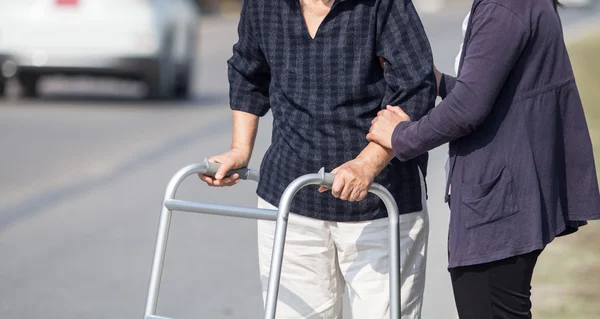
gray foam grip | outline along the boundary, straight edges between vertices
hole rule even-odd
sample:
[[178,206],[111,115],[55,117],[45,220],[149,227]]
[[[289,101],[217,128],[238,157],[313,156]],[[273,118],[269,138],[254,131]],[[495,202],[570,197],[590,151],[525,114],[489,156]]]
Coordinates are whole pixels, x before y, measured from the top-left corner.
[[[206,158],[203,163],[207,166],[206,173],[205,171],[204,175],[212,177],[214,177],[217,172],[221,166],[221,164],[209,162]],[[240,178],[240,179],[244,180],[248,178],[249,169],[247,168],[240,168],[242,169],[237,169],[229,171],[226,175],[226,177],[228,177],[234,174],[239,174]]]

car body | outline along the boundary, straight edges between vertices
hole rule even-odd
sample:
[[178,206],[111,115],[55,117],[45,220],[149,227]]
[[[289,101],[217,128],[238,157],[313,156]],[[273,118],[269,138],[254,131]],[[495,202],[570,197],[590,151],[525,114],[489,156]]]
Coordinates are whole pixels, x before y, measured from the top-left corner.
[[149,97],[183,97],[188,95],[196,53],[196,44],[198,28],[198,10],[194,0],[0,0],[0,65],[3,77],[0,86],[2,92],[6,78],[15,77],[19,79],[24,95],[35,96],[37,92],[37,83],[40,76],[50,74],[114,76],[141,80],[147,84]]

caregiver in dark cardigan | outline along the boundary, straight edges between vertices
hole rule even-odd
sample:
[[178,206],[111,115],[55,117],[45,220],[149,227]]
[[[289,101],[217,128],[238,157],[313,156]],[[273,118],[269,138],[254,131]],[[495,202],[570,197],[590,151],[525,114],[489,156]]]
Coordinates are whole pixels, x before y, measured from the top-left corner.
[[367,139],[391,149],[400,160],[406,161],[450,141],[449,180],[446,197],[450,194],[449,266],[460,319],[515,318],[531,318],[530,284],[536,260],[540,253],[555,237],[571,233],[590,220],[600,219],[600,198],[591,142],[580,98],[564,42],[560,20],[554,0],[474,0],[465,36],[458,77],[439,74],[439,94],[444,100],[425,117],[413,122],[398,107],[389,107],[376,118]]

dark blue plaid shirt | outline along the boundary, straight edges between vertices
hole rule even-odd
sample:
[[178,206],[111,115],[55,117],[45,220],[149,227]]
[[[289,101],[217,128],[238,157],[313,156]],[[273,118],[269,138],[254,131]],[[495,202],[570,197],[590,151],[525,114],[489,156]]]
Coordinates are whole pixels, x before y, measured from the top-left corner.
[[[277,207],[281,196],[288,184],[301,175],[315,173],[322,167],[329,171],[357,156],[369,144],[365,137],[369,130],[371,121],[385,104],[400,105],[412,119],[419,119],[434,106],[436,92],[431,48],[417,13],[409,0],[337,0],[320,26],[314,40],[309,34],[301,10],[299,0],[244,0],[238,29],[239,41],[233,48],[233,57],[228,61],[231,109],[263,116],[271,109],[273,116],[272,143],[263,159],[257,194]],[[377,219],[388,216],[383,203],[372,194],[359,203],[350,203],[336,199],[329,193],[319,193],[316,186],[309,186],[299,192],[292,204],[292,212],[321,220],[342,221],[361,221]],[[401,214],[422,210],[421,189],[418,166],[425,172],[427,155],[408,162],[392,161],[375,180],[390,190],[397,201]],[[385,60],[385,68],[381,67],[379,57]]]

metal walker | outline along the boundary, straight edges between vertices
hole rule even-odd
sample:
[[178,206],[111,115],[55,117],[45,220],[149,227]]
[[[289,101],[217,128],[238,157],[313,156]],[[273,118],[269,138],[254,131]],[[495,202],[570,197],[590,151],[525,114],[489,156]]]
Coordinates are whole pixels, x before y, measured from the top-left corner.
[[[166,189],[159,224],[145,310],[144,319],[173,319],[156,315],[157,304],[171,218],[173,211],[180,211],[245,218],[276,221],[276,226],[265,307],[264,319],[275,319],[276,310],[288,217],[292,200],[299,190],[309,185],[332,187],[335,175],[327,173],[322,168],[318,173],[304,175],[296,179],[287,187],[282,196],[278,210],[274,210],[222,205],[179,200],[175,199],[176,192],[182,181],[190,175],[198,173],[214,177],[220,166],[205,159],[203,163],[188,165],[177,172],[171,179]],[[393,197],[388,190],[379,184],[373,183],[369,191],[381,198],[385,205],[389,218],[390,266],[390,319],[400,319],[400,268],[399,245],[399,218],[397,205]],[[231,171],[228,175],[238,173],[243,180],[259,181],[259,175],[257,171],[250,169],[240,169]]]

